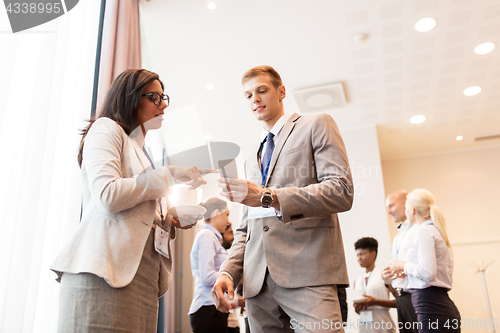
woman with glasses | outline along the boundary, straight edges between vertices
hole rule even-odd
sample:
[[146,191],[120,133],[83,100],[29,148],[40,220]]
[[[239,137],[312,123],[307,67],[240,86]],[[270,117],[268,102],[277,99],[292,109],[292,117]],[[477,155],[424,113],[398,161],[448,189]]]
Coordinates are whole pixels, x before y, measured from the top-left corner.
[[181,228],[180,219],[186,219],[192,226],[203,217],[174,216],[167,214],[169,189],[175,179],[195,188],[206,183],[201,174],[210,170],[199,170],[195,167],[155,166],[144,145],[145,136],[149,130],[161,128],[164,111],[169,102],[168,96],[164,95],[162,82],[157,74],[143,69],[132,69],[121,73],[110,87],[99,115],[83,130],[78,159],[83,181],[83,210],[82,219],[76,231],[64,247],[50,268],[57,273],[60,284],[60,295],[59,332],[156,332],[158,300],[167,290],[171,280],[171,260],[169,241],[175,238],[176,228]]
[[446,230],[446,226],[444,217],[440,210],[435,204],[434,198],[430,192],[424,189],[416,189],[407,195],[405,207],[405,213],[409,222],[416,227],[414,235],[413,245],[409,248],[404,261],[393,261],[383,272],[383,277],[392,276],[391,278],[407,276],[407,288],[411,290],[411,301],[417,315],[419,332],[460,332],[461,317],[459,311],[447,293],[452,287],[453,263],[453,254]]

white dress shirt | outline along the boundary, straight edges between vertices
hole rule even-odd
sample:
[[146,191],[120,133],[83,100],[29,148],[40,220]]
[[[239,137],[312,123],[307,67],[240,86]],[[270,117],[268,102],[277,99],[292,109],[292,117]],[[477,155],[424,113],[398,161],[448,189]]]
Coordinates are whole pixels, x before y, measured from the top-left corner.
[[450,290],[452,286],[453,262],[453,252],[447,245],[439,230],[434,226],[431,220],[427,220],[416,227],[413,244],[409,249],[406,256],[406,262],[404,266],[404,271],[407,276],[407,288],[422,289],[432,286],[442,287]]
[[[382,277],[381,271],[379,268],[375,267],[371,272],[365,273],[356,279],[353,284],[353,289],[357,295],[368,295],[381,300],[390,300],[390,292],[388,288],[385,283],[385,281]],[[369,309],[383,309],[388,311],[390,309],[384,306],[376,305],[373,305],[366,308]]]
[[[285,113],[275,124],[271,130],[270,132],[274,135],[273,141],[276,143],[278,139],[281,132],[281,130],[285,124],[291,116],[291,114],[289,114]],[[261,138],[260,142],[262,143],[267,136],[269,132],[263,128],[261,132]],[[262,155],[263,157],[267,149],[268,144],[267,140],[262,148]]]
[[[392,260],[405,260],[408,249],[412,246],[414,233],[417,227],[413,225],[407,220],[400,225],[398,229],[398,233],[393,240],[392,253]],[[405,278],[398,278],[393,280],[391,284],[393,288],[403,288],[406,286],[406,282]]]
[[227,258],[228,254],[221,243],[222,239],[222,235],[215,227],[210,224],[205,224],[203,228],[195,238],[190,255],[192,274],[195,279],[195,286],[194,297],[189,310],[188,314],[192,314],[199,310],[202,306],[214,305],[214,301],[211,292],[212,288],[216,281],[221,264]]

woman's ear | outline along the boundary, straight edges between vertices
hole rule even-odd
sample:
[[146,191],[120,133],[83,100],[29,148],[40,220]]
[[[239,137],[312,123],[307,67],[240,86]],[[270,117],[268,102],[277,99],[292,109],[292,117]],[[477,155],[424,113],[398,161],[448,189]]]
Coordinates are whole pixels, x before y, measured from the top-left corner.
[[209,217],[213,218],[219,215],[220,215],[220,211],[218,209],[214,209],[216,210],[212,211],[211,216]]

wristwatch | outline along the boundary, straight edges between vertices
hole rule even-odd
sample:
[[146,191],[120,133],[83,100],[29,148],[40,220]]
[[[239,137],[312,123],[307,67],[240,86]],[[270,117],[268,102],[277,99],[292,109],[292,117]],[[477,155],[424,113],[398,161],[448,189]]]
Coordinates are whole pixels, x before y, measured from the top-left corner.
[[265,208],[267,208],[271,207],[273,203],[273,199],[271,190],[269,189],[265,189],[263,194],[261,198],[260,197],[261,206]]

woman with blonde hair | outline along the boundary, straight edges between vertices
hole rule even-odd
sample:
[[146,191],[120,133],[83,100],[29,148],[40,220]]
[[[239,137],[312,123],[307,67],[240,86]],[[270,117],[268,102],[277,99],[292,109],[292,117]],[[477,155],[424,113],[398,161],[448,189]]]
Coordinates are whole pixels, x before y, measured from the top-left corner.
[[460,332],[460,314],[454,303],[449,297],[448,292],[452,287],[453,261],[453,254],[446,231],[446,225],[444,217],[440,210],[435,204],[434,198],[428,190],[422,189],[416,189],[408,194],[405,206],[405,213],[410,223],[416,226],[413,245],[408,250],[405,261],[393,261],[385,271],[394,277],[407,276],[407,288],[411,290],[412,303],[415,309],[419,323],[419,332]]
[[229,212],[226,201],[213,197],[200,205],[206,208],[204,219],[205,224],[203,228],[197,235],[194,240],[190,255],[192,274],[195,279],[195,293],[188,313],[190,317],[191,326],[194,333],[209,333],[213,332],[222,333],[228,333],[228,328],[227,324],[228,318],[228,314],[217,311],[211,292],[219,271],[220,267],[228,255],[227,251],[222,245],[222,234],[230,223],[228,218]]

